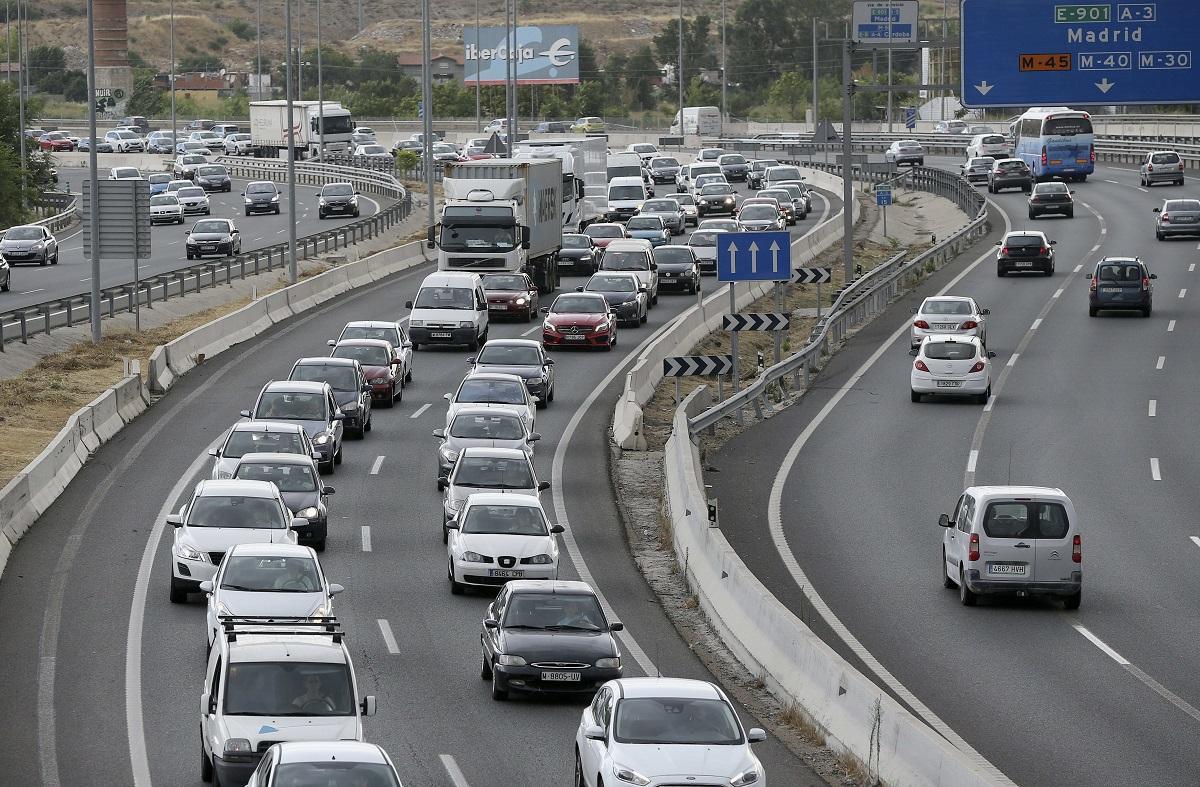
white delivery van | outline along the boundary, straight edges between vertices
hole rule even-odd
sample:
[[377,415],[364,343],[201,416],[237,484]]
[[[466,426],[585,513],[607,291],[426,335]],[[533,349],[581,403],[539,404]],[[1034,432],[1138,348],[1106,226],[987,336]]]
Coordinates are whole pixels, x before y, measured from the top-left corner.
[[606,221],[625,221],[639,211],[642,204],[648,197],[642,177],[629,177],[617,177],[610,180],[608,188],[608,209],[606,215]]
[[680,113],[677,111],[669,132],[673,135],[686,135],[717,136],[721,130],[721,119],[720,110],[714,106],[705,107],[686,107],[682,109],[683,122],[681,128],[680,121]]
[[409,337],[415,352],[422,344],[466,345],[473,350],[486,341],[488,333],[488,310],[480,276],[475,273],[442,271],[430,274],[423,280],[415,300],[405,303],[410,310]]

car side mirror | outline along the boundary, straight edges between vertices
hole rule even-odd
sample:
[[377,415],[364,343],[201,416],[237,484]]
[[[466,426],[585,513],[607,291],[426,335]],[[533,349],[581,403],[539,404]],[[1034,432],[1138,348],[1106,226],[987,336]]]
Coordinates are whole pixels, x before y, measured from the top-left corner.
[[445,393],[442,398],[446,400],[447,402],[452,401],[452,394],[450,393]]
[[370,717],[376,715],[376,697],[373,695],[368,695],[363,698],[361,705],[362,715]]
[[530,228],[524,225],[521,229],[521,247],[526,250],[530,248]]
[[919,353],[919,348],[911,348],[909,352],[910,356],[916,357]]
[[562,525],[556,524],[549,529],[552,534],[557,534],[565,532],[565,528]]
[[1157,275],[1153,273],[1152,272],[1149,276],[1150,279],[1157,279]]
[[184,234],[186,235],[190,235],[191,234],[191,230],[186,230]]
[[606,741],[606,735],[604,730],[601,726],[593,724],[588,726],[585,730],[585,738],[593,740],[602,741]]
[[549,307],[540,307],[538,311],[542,314],[546,314],[548,315],[550,311]]
[[411,310],[413,307],[413,302],[410,300],[405,302],[405,308]]
[[246,192],[241,192],[240,195],[244,197],[246,196]]
[[643,287],[639,287],[637,291],[640,293],[644,293],[648,292],[647,288]]
[[1076,193],[1074,190],[1070,190],[1069,193],[1070,195],[1074,195]]
[[582,292],[584,291],[584,287],[582,286],[577,286],[575,289],[576,292]]
[[341,421],[345,420],[346,416],[343,412],[339,411],[332,415],[331,420],[336,421]]
[[247,409],[239,410],[241,416],[245,418],[251,418],[251,411]]
[[460,523],[455,519],[450,519],[445,523],[445,527],[449,530],[456,530],[460,529]]
[[215,448],[209,450],[208,454],[211,456],[215,457],[219,457],[220,456],[219,449]]
[[319,452],[315,451],[314,450],[311,454],[311,458],[316,459],[321,459],[321,456]]
[[990,359],[991,358],[995,358],[997,354],[993,351],[988,351],[986,356]]
[[467,364],[472,366],[476,364],[476,358],[477,357],[473,356],[467,359]]
[[910,314],[916,314],[917,312],[917,307],[910,307],[909,312],[910,310]]
[[336,340],[331,339],[326,341],[326,345],[330,347],[335,347],[337,343]]
[[544,365],[548,366],[552,366],[556,363],[554,359],[550,358],[548,358],[544,361]]
[[328,587],[328,592],[331,597],[342,593],[345,589],[343,585],[335,583],[331,583]]
[[210,580],[206,580],[199,583],[199,590],[204,593],[212,593],[214,589],[214,582]]
[[433,430],[432,435],[440,439],[445,439],[445,430],[440,428]]
[[526,442],[530,443],[538,441],[542,439],[542,437],[539,433],[533,432],[526,438]]
[[494,619],[488,618],[483,621],[485,628],[492,629],[499,629],[499,621]]
[[760,728],[751,728],[747,733],[747,738],[750,744],[766,741],[767,737],[766,732]]
[[1090,272],[1086,272],[1083,274],[1086,279],[1090,279],[1093,278],[1093,274]]
[[981,314],[985,316],[989,315],[991,314],[990,309],[986,308],[985,308],[981,310]]
[[543,481],[539,482],[537,488],[539,492],[544,491],[550,489],[551,485],[549,481]]
[[1152,209],[1152,212],[1156,213],[1160,213],[1161,212],[1161,208],[1160,207],[1156,207]]
[[945,528],[949,528],[951,525],[951,521],[947,513],[941,513],[938,519],[938,526]]
[[448,482],[448,478],[444,477],[439,477],[437,481],[437,486],[439,491],[443,491],[447,488]]
[[321,492],[324,495],[331,495],[336,494],[336,489],[332,487],[328,486],[323,486]]
[[370,392],[371,390],[371,385],[368,383],[363,383],[361,390],[363,392]]
[[310,522],[307,518],[296,517],[291,520],[290,529],[294,530],[310,526]]
[[1051,240],[1048,244],[1052,246],[1057,245],[1057,241],[1055,240]]

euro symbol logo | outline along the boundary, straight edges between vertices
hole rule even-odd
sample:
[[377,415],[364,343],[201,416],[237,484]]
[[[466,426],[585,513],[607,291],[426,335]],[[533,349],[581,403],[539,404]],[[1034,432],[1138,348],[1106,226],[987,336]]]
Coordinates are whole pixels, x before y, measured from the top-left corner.
[[557,67],[566,66],[577,53],[566,48],[570,46],[570,40],[566,38],[560,38],[546,51],[540,53],[541,55],[549,58],[552,65]]

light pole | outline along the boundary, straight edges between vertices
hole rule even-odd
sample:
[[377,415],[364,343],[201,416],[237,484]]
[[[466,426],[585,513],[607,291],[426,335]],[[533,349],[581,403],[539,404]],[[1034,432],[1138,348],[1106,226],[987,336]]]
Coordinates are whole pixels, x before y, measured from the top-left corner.
[[431,30],[430,0],[421,0],[422,36],[422,48],[423,60],[422,73],[423,127],[424,169],[427,192],[428,213],[427,226],[432,230],[436,223],[434,183],[434,162],[432,156],[432,120],[433,106],[432,95]]
[[287,177],[289,208],[288,226],[289,248],[289,282],[294,285],[298,280],[298,273],[296,255],[296,231],[295,160],[295,134],[294,105],[292,95],[292,67],[290,54],[292,50],[292,22],[291,18],[292,0],[285,0],[285,50],[288,54],[286,58],[285,83],[288,128]]
[[[19,149],[22,172],[21,178],[22,198],[23,204],[25,197],[25,182],[24,169],[26,165],[25,78],[26,70],[24,53],[26,48],[25,36],[26,32],[27,16],[23,16],[23,1],[18,0],[18,82],[19,104]],[[94,87],[91,94],[91,102],[94,108]],[[89,21],[90,19],[91,0],[89,0]],[[91,31],[89,23],[89,35]]]
[[170,87],[172,142],[173,153],[178,151],[176,104],[176,84],[175,34],[174,27],[175,23],[174,0],[170,2],[170,56],[171,62],[169,75]]
[[479,55],[480,35],[479,31],[480,23],[480,0],[476,0],[475,8],[476,12],[475,41],[475,70],[476,82],[475,86],[476,122],[476,133],[480,134],[482,129],[481,122],[481,97],[480,74],[480,60]]
[[819,67],[818,54],[817,21],[815,15],[812,20],[812,109],[811,113],[812,117],[814,137],[814,141],[818,141],[816,137],[818,125],[818,109],[819,103],[818,80],[818,71]]
[[89,230],[91,242],[90,254],[91,272],[91,294],[89,306],[92,341],[98,344],[101,340],[100,273],[99,259],[100,255],[97,145],[96,135],[97,129],[95,93],[95,48],[93,0],[87,0],[87,39],[88,61],[87,86],[90,99],[88,105],[89,136],[90,140],[88,156],[89,176]]
[[321,22],[321,0],[316,0],[317,49],[318,104],[319,136],[319,158],[323,163],[325,154],[324,123],[323,90],[322,55],[321,50],[322,41]]
[[726,65],[726,7],[725,0],[722,0],[721,7],[721,64],[720,68],[721,80],[721,132],[720,136],[724,138],[724,130],[723,125],[727,120],[726,87],[727,82]]
[[683,0],[679,1],[678,36],[678,60],[676,72],[676,79],[678,87],[679,118],[680,136],[686,136],[686,125],[684,119],[684,92],[683,29],[684,22],[683,13]]
[[262,0],[257,0],[256,9],[256,61],[257,87],[256,98],[261,101],[263,97],[262,49],[261,24],[261,20]]

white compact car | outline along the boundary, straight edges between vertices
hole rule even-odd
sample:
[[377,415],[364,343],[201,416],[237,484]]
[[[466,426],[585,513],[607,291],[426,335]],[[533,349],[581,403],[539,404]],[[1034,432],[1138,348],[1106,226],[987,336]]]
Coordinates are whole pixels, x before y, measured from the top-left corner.
[[916,356],[910,374],[911,402],[920,402],[924,395],[969,396],[984,405],[991,396],[991,360],[996,354],[985,350],[978,337],[944,334],[933,334],[924,338],[919,348],[914,348],[911,353]]
[[972,298],[959,296],[933,296],[925,299],[919,307],[913,310],[914,318],[910,330],[910,344],[912,348],[918,347],[926,336],[937,334],[951,334],[959,336],[977,336],[986,347],[986,318],[990,313],[990,309],[981,308]]
[[513,579],[533,579],[552,580],[558,578],[559,549],[555,535],[565,528],[550,523],[537,497],[518,494],[477,493],[469,496],[457,517],[448,522],[449,536],[447,547],[447,574],[452,594],[461,594],[467,585],[496,588]]
[[175,194],[185,214],[198,213],[205,215],[211,215],[210,199],[202,187],[189,185],[176,190]]
[[183,208],[176,195],[163,193],[151,196],[149,200],[150,214],[150,224],[169,223],[184,224]]
[[464,449],[460,454],[448,479],[438,479],[438,487],[444,494],[443,542],[448,544],[449,538],[448,522],[457,518],[470,495],[481,492],[511,495],[526,495],[536,498],[540,492],[550,487],[549,482],[538,482],[531,460],[524,451],[516,449],[472,447]]
[[966,158],[983,157],[990,157],[994,159],[1008,158],[1011,154],[1008,142],[1004,136],[996,133],[983,133],[974,136],[966,149]]
[[766,733],[757,727],[745,731],[725,693],[712,683],[691,679],[646,677],[613,679],[602,686],[583,713],[575,735],[576,783],[589,787],[635,785],[662,787],[691,784],[766,787],[768,781],[761,763],[751,750],[751,744],[766,740]]
[[450,428],[458,412],[463,406],[499,408],[504,411],[515,410],[531,433],[534,429],[536,403],[521,377],[517,375],[497,372],[475,372],[468,375],[453,394],[447,393],[443,396],[449,403],[446,419],[446,429]]
[[942,551],[942,583],[945,588],[958,588],[961,604],[974,606],[979,595],[992,594],[1040,595],[1061,598],[1067,610],[1079,609],[1081,599],[1082,571],[1082,548],[1079,522],[1071,501],[1060,489],[1028,486],[983,486],[966,488],[960,497],[952,514],[940,514],[939,525],[943,528]]

